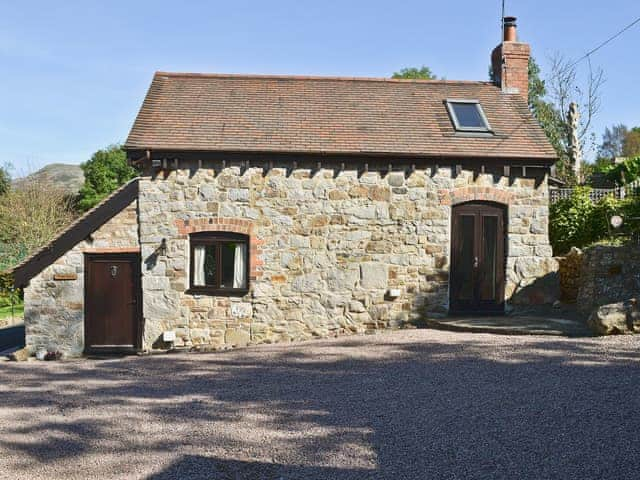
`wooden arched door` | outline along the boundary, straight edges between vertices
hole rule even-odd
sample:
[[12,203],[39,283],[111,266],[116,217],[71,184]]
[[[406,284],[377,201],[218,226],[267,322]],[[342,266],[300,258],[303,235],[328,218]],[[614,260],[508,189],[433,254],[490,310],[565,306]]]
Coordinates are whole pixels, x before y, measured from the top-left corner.
[[504,311],[505,256],[505,209],[501,205],[485,202],[471,202],[453,206],[451,240],[450,308],[452,313],[498,313]]

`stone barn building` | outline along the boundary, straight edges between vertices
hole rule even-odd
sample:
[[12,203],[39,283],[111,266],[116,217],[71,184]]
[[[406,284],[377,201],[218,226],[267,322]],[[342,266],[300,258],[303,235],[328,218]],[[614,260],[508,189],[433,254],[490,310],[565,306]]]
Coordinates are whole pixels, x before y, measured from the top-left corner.
[[512,303],[545,301],[526,287],[556,268],[548,238],[548,173],[557,156],[527,106],[527,72],[529,46],[516,40],[514,19],[507,19],[504,42],[492,53],[495,83],[480,81],[422,80],[156,73],[125,145],[131,163],[139,167],[142,175],[121,188],[13,270],[16,285],[24,288],[27,347],[63,351],[68,357],[89,352],[140,351],[176,347],[218,348],[368,332],[418,322],[428,316],[455,313],[502,312]]

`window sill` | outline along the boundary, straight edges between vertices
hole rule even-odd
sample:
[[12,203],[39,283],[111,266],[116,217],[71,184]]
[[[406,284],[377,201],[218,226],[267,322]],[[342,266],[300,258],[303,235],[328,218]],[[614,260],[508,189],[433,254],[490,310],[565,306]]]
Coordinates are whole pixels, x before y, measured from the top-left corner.
[[246,295],[250,292],[248,288],[240,289],[230,289],[208,288],[190,288],[184,293],[191,295],[223,296],[230,297],[241,297]]

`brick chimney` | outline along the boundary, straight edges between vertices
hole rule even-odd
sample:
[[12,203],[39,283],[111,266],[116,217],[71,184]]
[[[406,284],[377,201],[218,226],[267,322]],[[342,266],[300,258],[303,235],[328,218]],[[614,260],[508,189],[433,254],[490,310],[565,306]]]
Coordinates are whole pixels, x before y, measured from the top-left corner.
[[529,44],[518,42],[517,35],[516,17],[504,17],[504,41],[493,50],[492,55],[492,66],[493,78],[496,84],[501,87],[502,91],[509,94],[520,94],[526,101],[528,98],[528,64],[530,56],[530,48]]

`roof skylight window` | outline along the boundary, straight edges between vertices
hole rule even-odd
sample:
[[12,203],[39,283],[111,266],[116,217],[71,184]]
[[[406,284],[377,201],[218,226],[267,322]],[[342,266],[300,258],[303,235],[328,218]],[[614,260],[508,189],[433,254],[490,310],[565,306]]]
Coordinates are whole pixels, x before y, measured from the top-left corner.
[[490,132],[491,128],[479,102],[476,100],[470,100],[448,99],[446,102],[447,108],[456,130],[462,132]]

